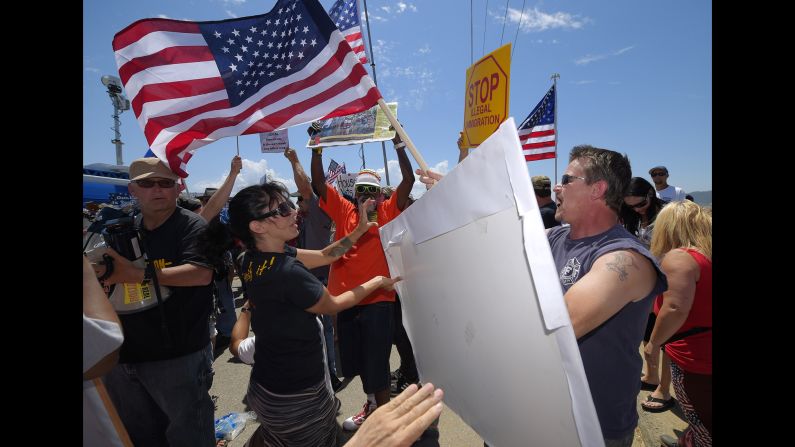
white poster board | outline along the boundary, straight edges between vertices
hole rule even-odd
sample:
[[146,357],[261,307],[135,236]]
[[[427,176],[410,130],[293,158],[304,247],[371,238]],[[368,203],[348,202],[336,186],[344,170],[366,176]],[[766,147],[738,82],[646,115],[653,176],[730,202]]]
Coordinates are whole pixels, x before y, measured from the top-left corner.
[[405,279],[395,285],[402,303],[403,322],[412,344],[421,380],[445,389],[444,401],[492,447],[519,446],[603,446],[603,439],[550,250],[523,156],[514,119],[510,118],[474,152],[397,218],[379,230],[392,277],[399,274]]
[[288,129],[276,130],[278,131],[260,133],[261,153],[282,153],[289,147]]

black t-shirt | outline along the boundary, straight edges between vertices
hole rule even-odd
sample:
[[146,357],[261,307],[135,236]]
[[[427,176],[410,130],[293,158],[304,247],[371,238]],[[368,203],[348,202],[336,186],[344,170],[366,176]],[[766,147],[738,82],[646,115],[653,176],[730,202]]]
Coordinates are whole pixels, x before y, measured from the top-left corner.
[[539,207],[545,229],[546,229],[561,225],[561,223],[555,220],[556,205],[553,201],[549,203]]
[[[167,286],[172,293],[163,304],[171,346],[167,347],[161,326],[162,322],[160,305],[138,313],[119,315],[124,333],[124,340],[120,352],[119,363],[132,363],[170,359],[193,353],[205,347],[210,342],[208,325],[212,302],[212,289],[210,284],[203,286],[177,287]],[[174,213],[161,225],[152,231],[148,231],[141,225],[141,235],[149,260],[159,268],[191,264],[211,268],[206,259],[198,253],[196,245],[197,237],[206,228],[206,222],[196,214],[177,207]]]
[[252,314],[252,328],[256,336],[253,375],[254,379],[270,391],[278,393],[291,393],[315,385],[323,379],[325,372],[323,360],[323,350],[320,331],[315,314],[305,311],[321,299],[324,285],[296,258],[296,248],[285,245],[285,253],[277,253],[248,250],[242,258],[242,271],[248,298],[253,302],[255,310]]

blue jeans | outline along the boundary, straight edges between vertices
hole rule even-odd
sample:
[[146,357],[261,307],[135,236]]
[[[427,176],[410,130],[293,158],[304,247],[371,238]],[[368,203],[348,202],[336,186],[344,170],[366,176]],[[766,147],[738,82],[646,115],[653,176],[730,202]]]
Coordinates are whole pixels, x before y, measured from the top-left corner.
[[209,394],[213,379],[212,360],[212,347],[209,343],[205,348],[184,356],[167,360],[136,363],[117,364],[104,379],[107,390],[133,443],[140,446],[215,447],[214,406]]
[[326,342],[327,358],[328,365],[330,374],[336,376],[336,355],[334,343],[333,323],[330,315],[321,315],[321,320],[323,324],[325,341]]
[[216,328],[219,334],[229,337],[231,336],[231,332],[236,321],[236,316],[233,292],[229,281],[227,277],[222,278],[224,279],[214,281],[218,291],[218,300],[223,312],[219,314],[216,323]]

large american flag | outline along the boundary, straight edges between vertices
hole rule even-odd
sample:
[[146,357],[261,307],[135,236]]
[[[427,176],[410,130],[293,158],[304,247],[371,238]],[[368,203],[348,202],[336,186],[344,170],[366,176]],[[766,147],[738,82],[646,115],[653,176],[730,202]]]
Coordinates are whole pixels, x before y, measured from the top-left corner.
[[278,0],[272,10],[266,14],[229,20],[208,22],[191,22],[166,19],[146,19],[137,21],[115,35],[113,45],[119,73],[138,121],[153,152],[182,177],[187,177],[186,164],[196,149],[224,137],[273,131],[320,119],[346,115],[369,109],[376,104],[381,95],[346,41],[317,0]]
[[346,173],[346,167],[344,161],[342,164],[338,164],[335,160],[331,159],[331,162],[329,163],[328,172],[326,176],[326,183],[332,185],[339,175],[339,174]]
[[357,0],[336,0],[328,14],[332,20],[346,39],[355,53],[359,57],[359,61],[363,64],[367,63],[367,59],[361,30],[360,17],[358,13]]
[[518,128],[518,132],[520,141],[526,161],[542,160],[556,157],[556,138],[555,115],[555,86],[554,84],[530,114],[522,123]]

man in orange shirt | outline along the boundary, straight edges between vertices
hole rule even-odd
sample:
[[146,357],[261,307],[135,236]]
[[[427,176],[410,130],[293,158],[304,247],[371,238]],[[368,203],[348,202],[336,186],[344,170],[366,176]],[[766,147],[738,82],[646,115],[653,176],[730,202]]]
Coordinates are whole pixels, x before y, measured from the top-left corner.
[[[337,324],[342,372],[345,377],[361,376],[364,392],[368,394],[368,399],[360,412],[344,421],[343,428],[354,432],[377,407],[389,403],[390,395],[389,359],[393,336],[393,310],[396,292],[379,289],[357,305],[338,314]],[[337,294],[360,285],[375,275],[389,276],[389,271],[377,228],[371,228],[343,257],[332,264],[328,285],[330,293]],[[408,156],[405,152],[405,145],[397,134],[393,140],[402,174],[402,180],[390,198],[385,200],[380,184],[380,177],[376,171],[364,168],[358,175],[354,187],[356,204],[373,197],[377,202],[371,218],[377,220],[379,226],[384,225],[399,215],[409,204],[409,195],[415,179]],[[314,148],[311,161],[312,185],[319,198],[320,208],[335,222],[336,230],[335,239],[352,231],[357,225],[359,220],[357,207],[345,198],[330,185],[326,184],[322,159],[322,148]]]

